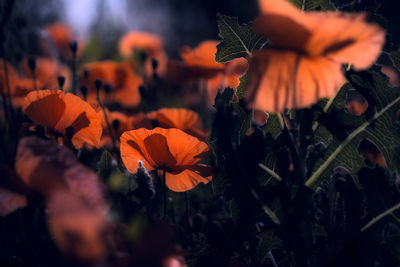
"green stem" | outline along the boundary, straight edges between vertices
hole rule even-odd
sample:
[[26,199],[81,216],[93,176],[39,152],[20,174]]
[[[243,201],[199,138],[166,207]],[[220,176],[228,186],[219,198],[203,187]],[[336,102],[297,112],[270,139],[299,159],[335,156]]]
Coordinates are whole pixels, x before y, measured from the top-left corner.
[[335,150],[319,168],[314,172],[310,178],[306,181],[305,186],[312,188],[316,183],[321,174],[326,170],[331,163],[344,148],[345,146],[351,142],[354,138],[368,127],[372,122],[378,118],[390,108],[398,102],[400,101],[400,97],[397,97],[396,99],[391,102],[386,106],[378,112],[370,119],[364,123],[356,129],[351,133],[348,136]]
[[394,206],[390,208],[382,213],[375,217],[363,227],[361,228],[360,232],[363,232],[379,221],[386,216],[391,214],[395,211],[400,208],[400,203],[399,203]]
[[166,171],[164,168],[162,171],[163,193],[163,216],[164,218],[167,214],[167,199],[166,182]]

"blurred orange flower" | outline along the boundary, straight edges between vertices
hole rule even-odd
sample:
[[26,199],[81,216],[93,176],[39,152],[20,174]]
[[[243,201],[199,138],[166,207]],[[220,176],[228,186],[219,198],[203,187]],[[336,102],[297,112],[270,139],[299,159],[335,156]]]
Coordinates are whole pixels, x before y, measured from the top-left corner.
[[[60,63],[53,59],[49,58],[36,58],[36,67],[35,71],[36,77],[38,84],[37,88],[40,89],[48,88],[57,89],[59,88],[58,77],[62,75],[65,79],[65,82],[63,88],[70,88],[70,84],[72,75],[70,69],[65,65]],[[32,72],[29,68],[28,64],[28,60],[24,60],[22,63],[22,70],[25,78],[30,78],[32,84]]]
[[205,81],[205,85],[202,89],[207,95],[208,104],[212,105],[219,89],[223,90],[227,87],[230,87],[234,89],[239,85],[239,79],[244,73],[248,67],[247,62],[244,58],[235,59],[227,63],[217,63],[215,60],[215,54],[217,51],[216,45],[220,42],[216,41],[202,41],[196,48],[192,49],[186,46],[182,47],[180,53],[181,57],[187,66],[198,68],[200,76],[201,77],[201,73],[207,73],[203,78]]
[[98,112],[99,118],[100,116],[102,122],[103,132],[101,139],[101,147],[108,146],[112,144],[112,137],[114,137],[117,141],[121,135],[124,131],[133,130],[132,122],[131,118],[120,112],[116,111],[110,111],[106,108],[105,111],[107,116],[108,122],[110,125],[112,133],[110,133],[104,113],[101,109]]
[[202,164],[198,164],[198,161],[203,158],[206,153],[210,151],[207,144],[189,135],[178,129],[173,128],[169,129],[156,128],[152,130],[148,130],[143,129],[134,130],[123,133],[120,139],[121,143],[120,149],[122,160],[128,170],[133,173],[136,173],[139,166],[139,161],[141,161],[144,167],[148,170],[162,170],[166,171],[166,185],[171,191],[181,192],[189,190],[193,188],[201,182],[206,183],[211,182],[213,169],[209,166]]
[[120,54],[126,58],[131,59],[135,52],[143,52],[147,54],[146,62],[145,60],[144,65],[147,78],[152,76],[148,76],[153,73],[152,64],[152,58],[158,61],[157,73],[161,76],[165,75],[167,64],[167,55],[164,50],[162,40],[157,36],[146,32],[136,31],[132,31],[124,35],[119,42],[119,50]]
[[31,189],[40,193],[44,198],[50,231],[59,247],[63,252],[85,260],[97,259],[106,256],[112,240],[108,238],[107,231],[111,226],[107,217],[109,206],[104,199],[103,188],[97,176],[91,171],[79,163],[72,151],[53,142],[49,142],[35,137],[22,138],[18,146],[15,164],[15,168],[24,183]]
[[[69,45],[71,41],[78,41],[78,47],[77,56],[81,55],[83,51],[83,42],[77,38],[74,34],[71,28],[67,25],[58,21],[57,23],[51,24],[46,26],[45,29],[49,35],[57,50],[60,56],[65,59],[72,59],[73,55]],[[51,46],[47,42],[43,42],[43,46],[46,51],[51,51]]]
[[35,123],[49,128],[46,130],[49,134],[51,130],[54,135],[66,136],[67,127],[72,130],[72,137],[71,141],[75,148],[79,149],[85,144],[91,147],[99,147],[102,130],[101,119],[93,108],[89,104],[78,97],[70,93],[65,93],[60,90],[42,90],[31,92],[24,98],[23,109],[27,116]]
[[206,133],[202,126],[202,122],[198,114],[194,111],[182,108],[164,108],[148,113],[147,115],[149,119],[157,121],[159,126],[162,128],[177,128],[187,133],[200,139],[205,139]]
[[103,61],[99,62],[96,62],[85,65],[80,73],[80,84],[88,88],[88,92],[87,99],[90,104],[95,105],[97,104],[96,95],[95,80],[102,80],[104,86],[109,86],[110,92],[106,94],[103,89],[100,92],[100,97],[102,101],[108,103],[113,102],[117,102],[125,107],[134,107],[139,105],[141,97],[140,98],[139,87],[143,82],[142,78],[134,73],[129,63],[125,62],[121,63],[110,61]]
[[286,109],[307,107],[324,97],[332,97],[344,81],[340,63],[349,63],[357,70],[368,68],[376,59],[385,40],[385,31],[375,24],[365,22],[365,13],[354,14],[339,12],[302,12],[284,0],[258,0],[261,14],[254,24],[255,30],[270,40],[273,45],[271,48],[254,52],[249,61],[249,78],[247,86],[247,101],[251,107],[272,112],[280,112]]
[[[28,92],[34,89],[34,84],[32,78],[21,78],[16,71],[11,65],[12,64],[7,63],[8,75],[8,80],[10,88],[10,93],[13,103],[14,107],[21,107],[23,102],[24,98]],[[0,64],[0,89],[4,95],[8,95],[8,91],[7,76],[4,70],[4,65],[3,60]],[[42,86],[40,80],[37,83],[38,86]]]

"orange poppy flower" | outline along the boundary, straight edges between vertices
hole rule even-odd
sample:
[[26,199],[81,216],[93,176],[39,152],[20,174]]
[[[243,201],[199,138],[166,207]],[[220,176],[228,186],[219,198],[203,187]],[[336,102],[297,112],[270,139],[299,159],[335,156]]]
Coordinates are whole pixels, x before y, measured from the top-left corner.
[[261,14],[254,24],[255,30],[267,38],[273,43],[273,47],[253,53],[249,61],[249,78],[247,86],[247,101],[251,107],[272,112],[280,112],[286,109],[307,107],[325,97],[332,97],[345,80],[341,68],[341,63],[349,63],[357,70],[368,68],[375,60],[379,54],[385,39],[385,32],[378,25],[365,22],[365,14],[352,14],[340,12],[302,12],[284,0],[258,0]]
[[111,86],[111,91],[107,96],[103,89],[101,90],[100,95],[101,100],[106,103],[113,102],[117,102],[125,107],[136,107],[140,102],[139,86],[143,84],[142,78],[134,73],[129,63],[125,62],[121,63],[110,61],[102,61],[100,62],[96,62],[85,65],[80,74],[80,84],[86,86],[88,89],[88,94],[87,99],[89,103],[93,105],[97,104],[97,94],[95,86],[95,80],[99,79],[103,81],[103,85]]
[[[36,67],[35,71],[37,82],[37,89],[52,88],[54,89],[59,88],[58,77],[62,75],[65,79],[65,82],[63,88],[70,88],[70,84],[72,75],[70,69],[65,65],[60,63],[53,59],[49,58],[36,58]],[[24,60],[22,64],[22,69],[24,73],[24,77],[31,79],[32,84],[32,75],[31,71],[28,66],[28,60]]]
[[[69,26],[60,22],[55,23],[46,26],[45,29],[49,36],[53,42],[58,52],[62,57],[67,59],[71,59],[73,54],[72,53],[69,45],[71,41],[78,41],[78,47],[77,56],[81,55],[83,51],[83,42],[77,38]],[[52,51],[47,42],[43,42],[43,46],[46,51]]]
[[79,149],[85,144],[91,147],[99,147],[102,130],[101,123],[101,119],[93,108],[89,104],[78,97],[70,93],[65,93],[60,90],[42,90],[38,91],[31,91],[24,99],[23,109],[27,116],[35,123],[47,127],[57,135],[65,136],[67,127],[72,127],[72,143],[75,148]]
[[[114,137],[117,141],[123,132],[133,129],[131,118],[120,112],[114,111],[109,111],[107,108],[105,111],[107,116],[108,122],[113,132]],[[100,108],[97,112],[102,121],[103,133],[101,139],[101,146],[108,146],[112,144],[112,137],[108,128],[107,122],[103,111]]]
[[165,74],[167,66],[167,56],[164,50],[162,40],[158,36],[145,32],[136,31],[132,31],[124,35],[119,42],[119,53],[126,58],[132,58],[134,51],[144,52],[148,55],[145,64],[145,70],[147,74],[152,74],[153,72],[151,59],[157,59],[158,63],[157,73],[162,76]]
[[[109,247],[107,243],[111,241],[103,238],[110,224],[107,218],[109,207],[104,198],[103,188],[95,174],[78,162],[72,151],[53,142],[49,142],[35,137],[26,137],[21,140],[18,146],[15,165],[15,169],[25,184],[31,189],[39,192],[44,198],[50,231],[60,249],[64,252],[86,260],[95,259],[105,256]],[[71,235],[75,238],[70,239]]]
[[[10,93],[14,107],[21,107],[23,103],[24,98],[28,92],[34,90],[34,84],[32,78],[21,78],[16,71],[11,65],[11,64],[7,63],[8,73],[8,78],[10,89]],[[3,62],[0,62],[0,89],[6,96],[8,93],[8,87],[6,78],[7,78],[6,74],[5,74]],[[36,85],[40,86],[42,85],[39,80]]]
[[216,45],[220,42],[216,41],[202,41],[196,48],[192,49],[186,46],[181,49],[180,54],[187,66],[198,68],[199,76],[203,76],[202,73],[207,74],[202,77],[206,80],[205,87],[205,91],[209,104],[212,105],[219,89],[224,89],[227,87],[236,88],[239,84],[239,78],[243,75],[247,68],[247,61],[243,58],[235,59],[227,63],[217,63],[215,60],[215,54],[217,51]]
[[173,128],[169,129],[156,128],[152,130],[148,130],[143,129],[134,130],[123,133],[120,139],[121,143],[120,149],[122,160],[128,170],[133,173],[136,173],[139,166],[139,161],[141,161],[144,167],[148,170],[166,170],[166,184],[169,189],[173,191],[180,192],[186,191],[191,189],[201,182],[208,183],[212,178],[212,168],[206,165],[197,163],[209,150],[208,145],[194,137],[191,136],[178,129]]
[[159,126],[163,128],[177,128],[189,134],[197,137],[200,139],[204,139],[206,135],[205,131],[203,129],[201,120],[198,114],[194,111],[182,108],[164,108],[148,113],[147,115],[149,119],[157,121]]

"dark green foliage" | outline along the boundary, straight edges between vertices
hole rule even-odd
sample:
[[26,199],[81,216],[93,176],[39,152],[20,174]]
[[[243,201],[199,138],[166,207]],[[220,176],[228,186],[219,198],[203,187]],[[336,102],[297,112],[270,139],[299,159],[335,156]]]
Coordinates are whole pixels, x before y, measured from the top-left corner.
[[264,45],[265,41],[262,37],[255,33],[252,29],[252,23],[240,25],[237,18],[231,17],[224,15],[218,14],[217,19],[218,17],[219,36],[224,40],[219,44],[217,45],[216,62],[226,62],[236,58],[243,57],[248,57],[252,51],[260,48]]

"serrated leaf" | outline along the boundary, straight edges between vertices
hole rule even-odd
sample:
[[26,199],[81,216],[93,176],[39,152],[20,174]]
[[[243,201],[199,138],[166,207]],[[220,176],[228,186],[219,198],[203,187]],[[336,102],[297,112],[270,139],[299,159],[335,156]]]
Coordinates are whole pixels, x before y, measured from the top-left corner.
[[400,127],[396,121],[397,117],[396,113],[400,108],[400,88],[392,88],[389,83],[387,77],[381,73],[374,70],[371,70],[352,75],[350,81],[355,87],[359,87],[368,92],[369,102],[373,101],[374,108],[373,113],[368,119],[366,116],[356,116],[343,112],[340,117],[341,123],[357,126],[354,130],[350,132],[343,141],[337,135],[333,135],[324,157],[318,160],[311,176],[306,183],[307,186],[314,188],[318,185],[320,181],[329,177],[333,169],[338,166],[343,166],[351,171],[354,176],[363,164],[363,160],[359,155],[357,149],[359,143],[363,138],[367,138],[376,144],[383,154],[390,170],[398,170],[400,165],[398,160],[400,156],[399,150],[400,144]]
[[237,94],[238,99],[240,99],[244,98],[245,94],[246,85],[248,80],[248,73],[246,72],[243,76],[239,78],[239,82],[240,82],[238,86],[237,87],[236,96]]
[[400,71],[400,50],[396,50],[398,51],[394,51],[390,53],[390,58],[393,64],[397,69],[398,70]]
[[272,134],[270,135],[274,138],[282,131],[283,127],[283,120],[281,115],[279,114],[274,114],[270,113],[268,118],[267,122],[263,128],[264,132],[267,133]]
[[219,31],[219,36],[223,39],[222,42],[217,45],[217,51],[216,55],[215,60],[222,63],[232,60],[236,58],[245,57],[249,56],[253,50],[260,49],[265,42],[264,38],[257,34],[252,30],[252,23],[245,24],[239,25],[238,18],[217,14],[218,23]]
[[258,237],[262,240],[257,252],[258,256],[261,261],[265,261],[264,260],[268,252],[274,249],[281,249],[283,245],[283,241],[272,231],[265,231],[258,235]]
[[105,151],[103,152],[99,162],[98,163],[98,169],[97,173],[99,177],[103,180],[107,179],[112,172],[113,171],[112,160],[112,156],[107,150],[103,150]]
[[288,0],[300,9],[305,11],[314,10],[315,10],[319,8],[324,11],[328,11],[326,10],[332,11],[336,10],[335,6],[328,0]]

